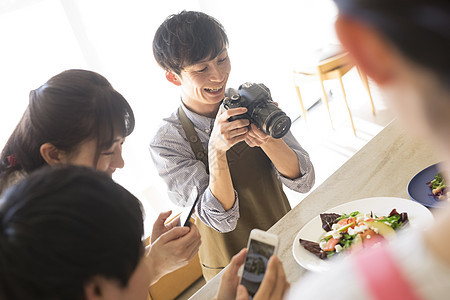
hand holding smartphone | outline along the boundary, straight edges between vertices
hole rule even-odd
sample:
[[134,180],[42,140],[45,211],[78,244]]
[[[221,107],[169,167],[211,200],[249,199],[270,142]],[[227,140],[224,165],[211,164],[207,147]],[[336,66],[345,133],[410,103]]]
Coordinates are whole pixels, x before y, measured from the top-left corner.
[[250,299],[255,295],[264,277],[267,267],[268,261],[272,255],[277,253],[279,242],[278,236],[258,229],[253,229],[250,234],[249,240],[247,246],[248,252],[244,264],[244,268],[241,280],[241,284],[245,286],[250,296]]
[[190,219],[195,210],[196,205],[200,197],[197,187],[194,187],[191,192],[188,202],[191,202],[193,199],[193,203],[191,207],[187,208],[181,213],[180,218],[180,226],[190,226]]

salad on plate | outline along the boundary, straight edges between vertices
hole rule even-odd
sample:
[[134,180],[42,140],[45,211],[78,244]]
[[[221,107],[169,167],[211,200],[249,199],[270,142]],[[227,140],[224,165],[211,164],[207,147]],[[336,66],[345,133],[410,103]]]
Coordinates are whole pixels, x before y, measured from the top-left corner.
[[434,179],[429,182],[427,182],[427,184],[431,190],[432,194],[432,195],[435,199],[442,200],[449,200],[450,192],[447,191],[447,186],[445,182],[444,178],[440,172],[438,173],[437,173]]
[[408,222],[408,216],[406,212],[400,213],[394,208],[387,216],[377,216],[372,213],[362,213],[355,211],[348,214],[324,213],[320,215],[324,232],[318,241],[310,241],[299,238],[299,242],[305,249],[322,259],[327,259],[338,254],[349,251],[357,251],[363,248],[369,248],[374,246],[385,240],[395,236],[395,231],[405,226]]

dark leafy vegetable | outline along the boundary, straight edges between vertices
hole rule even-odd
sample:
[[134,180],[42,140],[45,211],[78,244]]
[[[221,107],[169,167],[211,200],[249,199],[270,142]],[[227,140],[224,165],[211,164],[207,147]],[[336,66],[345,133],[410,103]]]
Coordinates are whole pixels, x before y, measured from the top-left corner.
[[300,244],[307,250],[309,251],[320,258],[320,259],[324,259],[327,258],[327,252],[323,251],[320,247],[318,243],[306,240],[300,239],[299,240]]
[[399,228],[408,223],[408,217],[406,212],[404,212],[400,214],[395,210],[397,209],[393,209],[388,216],[383,219],[377,220],[375,221],[380,222],[386,223],[389,225],[395,230],[399,229]]
[[326,232],[330,231],[333,224],[337,222],[337,221],[341,216],[340,214],[332,213],[322,213],[324,214],[320,214],[320,216],[322,223],[322,227]]

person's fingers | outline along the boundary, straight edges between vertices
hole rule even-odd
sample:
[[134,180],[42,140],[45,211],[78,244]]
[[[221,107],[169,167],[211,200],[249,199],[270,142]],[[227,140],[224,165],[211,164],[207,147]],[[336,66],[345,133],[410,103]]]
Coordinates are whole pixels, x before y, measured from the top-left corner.
[[180,225],[180,216],[178,216],[169,223],[165,225],[168,230],[169,230],[175,227]]
[[[219,290],[216,299],[221,299],[226,300],[230,299],[236,300],[236,294],[240,279],[238,275],[238,271],[240,267],[244,262],[247,251],[244,247],[238,254],[233,256],[229,265],[225,269],[223,273],[222,277],[220,281]],[[248,298],[243,298],[248,300]]]
[[[176,241],[177,245],[174,247],[179,247],[181,253],[183,254],[179,255],[184,258],[186,260],[191,260],[199,250],[199,248],[201,244],[201,240],[199,239],[195,239],[193,240],[189,240],[187,245],[179,244],[183,241]],[[182,237],[183,240],[186,237]]]
[[265,139],[260,139],[259,137],[254,134],[252,134],[249,132],[246,137],[246,141],[249,146],[251,147],[260,146],[264,144],[267,140]]
[[215,125],[217,129],[216,130],[227,144],[233,144],[238,141],[242,140],[242,138],[249,130],[249,121],[246,119],[241,119],[230,122],[226,121],[226,122]]
[[244,248],[237,254],[233,256],[231,260],[229,265],[226,268],[222,276],[222,281],[226,281],[228,285],[233,280],[238,280],[238,271],[240,267],[244,262],[246,253],[247,253],[246,249]]
[[201,244],[201,237],[196,226],[193,224],[191,224],[190,232],[176,240],[172,242],[172,247],[179,249],[180,252],[183,257],[188,260],[192,259],[198,251]]
[[248,135],[245,139],[245,141],[249,147],[253,147],[257,146],[257,145],[254,139],[249,136]]
[[236,300],[247,300],[249,299],[249,295],[247,290],[246,289],[243,285],[239,285],[237,289]]
[[245,140],[246,136],[245,134],[243,135],[242,135],[232,138],[228,140],[228,144],[231,145],[231,146],[236,144],[240,142]]
[[185,235],[189,233],[190,229],[189,227],[178,227],[180,226],[173,228],[167,232],[161,235],[159,238],[160,239],[165,243],[172,241],[177,240]]
[[163,212],[160,213],[157,219],[157,222],[163,223],[164,224],[168,217],[171,215],[172,211],[170,209],[169,211]]
[[275,256],[272,256],[269,260],[265,274],[262,282],[258,290],[257,294],[265,296],[266,294],[270,299],[270,296],[275,288],[277,278],[278,268],[277,263],[278,261]]
[[152,229],[151,239],[150,242],[151,244],[157,239],[161,236],[160,235],[167,231],[165,224],[166,219],[171,215],[172,211],[167,211],[159,214],[156,221],[154,223]]
[[238,108],[234,108],[226,110],[222,109],[222,113],[220,116],[221,119],[227,119],[233,116],[235,116],[243,114],[247,112],[247,108],[243,107],[236,107]]
[[170,216],[171,212],[172,211],[167,211],[165,212],[161,212],[158,216],[156,220],[153,225],[153,231],[159,231],[163,230],[165,226],[165,222],[168,217]]
[[246,128],[248,132],[249,128],[250,122],[248,119],[239,119],[229,122],[227,120],[225,124],[224,122],[221,126],[220,130],[221,134],[232,131],[238,129],[242,128]]
[[277,264],[277,272],[276,283],[271,295],[271,298],[276,299],[282,299],[283,296],[289,287],[289,285],[286,279],[286,277],[283,266],[280,260],[276,257],[274,257],[274,261],[275,259]]
[[187,244],[184,246],[191,249],[196,252],[197,252],[201,244],[201,237],[197,230],[197,232],[196,232],[191,228],[191,231],[184,237],[181,239],[186,238],[187,240]]
[[239,128],[229,131],[228,134],[228,138],[232,139],[233,138],[238,137],[247,133],[248,132],[248,128],[246,127],[241,127],[243,128]]
[[232,273],[236,275],[239,269],[241,265],[242,266],[245,260],[246,254],[247,254],[247,250],[246,248],[242,248],[240,252],[233,256],[230,263],[228,268],[230,268]]
[[269,136],[259,129],[256,125],[252,124],[251,125],[251,134],[255,135],[255,137],[260,139],[265,140],[269,138]]

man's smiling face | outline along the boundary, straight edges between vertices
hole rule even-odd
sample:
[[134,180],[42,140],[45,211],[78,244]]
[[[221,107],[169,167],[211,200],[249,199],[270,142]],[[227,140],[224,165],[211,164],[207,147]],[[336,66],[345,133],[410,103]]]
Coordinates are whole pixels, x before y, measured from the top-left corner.
[[227,49],[224,47],[217,56],[211,59],[207,59],[185,68],[178,77],[181,89],[182,99],[186,106],[193,111],[202,115],[209,115],[214,111],[216,112],[219,105],[223,98],[224,98],[225,88],[231,69],[230,58],[229,60]]

